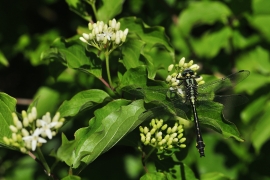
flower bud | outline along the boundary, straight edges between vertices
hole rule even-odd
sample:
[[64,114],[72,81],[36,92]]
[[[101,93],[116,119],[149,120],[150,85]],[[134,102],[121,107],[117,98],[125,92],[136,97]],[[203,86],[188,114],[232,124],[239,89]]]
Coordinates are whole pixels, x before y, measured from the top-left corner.
[[186,148],[186,145],[184,144],[180,144],[179,147],[182,148]]
[[9,127],[10,129],[13,133],[17,133],[18,129],[13,125],[10,125]]
[[163,130],[165,130],[168,126],[169,125],[165,124],[160,128]]
[[156,139],[154,138],[153,139],[152,137],[151,142],[153,145],[156,141]]
[[172,76],[168,75],[166,79],[167,82],[170,82],[172,78]]
[[179,67],[183,67],[183,66],[185,62],[185,57],[184,57],[180,59],[179,63]]
[[115,30],[119,30],[120,28],[120,22],[117,22],[115,28]]
[[92,23],[88,23],[88,29],[91,30],[93,29],[93,27]]
[[186,138],[182,138],[178,141],[181,143],[184,143],[186,140]]
[[188,66],[192,66],[193,64],[193,60],[191,60],[188,62]]
[[173,67],[174,69],[174,64],[170,64],[172,65],[169,65],[168,70],[168,72],[172,71]]
[[147,134],[149,131],[148,127],[144,127],[144,134]]
[[139,126],[139,129],[142,134],[144,132],[144,128],[141,126]]

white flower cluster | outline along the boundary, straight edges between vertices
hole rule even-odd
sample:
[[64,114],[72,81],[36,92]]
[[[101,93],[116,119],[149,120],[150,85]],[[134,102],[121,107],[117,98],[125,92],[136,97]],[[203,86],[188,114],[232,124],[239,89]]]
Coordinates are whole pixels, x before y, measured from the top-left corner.
[[178,124],[179,123],[175,123],[173,127],[168,127],[168,125],[167,124],[163,124],[163,120],[161,118],[160,120],[156,119],[152,119],[150,123],[150,128],[141,126],[139,127],[141,139],[141,142],[145,145],[149,145],[156,148],[161,151],[171,149],[175,147],[185,148],[187,146],[183,143],[187,140],[186,139],[183,135],[183,130],[184,132],[183,126]]
[[3,139],[6,144],[9,145],[15,146],[15,147],[20,149],[21,152],[25,153],[29,150],[35,151],[36,147],[42,145],[42,143],[46,143],[47,142],[45,138],[53,139],[51,138],[56,135],[58,129],[62,126],[65,119],[64,118],[60,118],[60,114],[58,111],[52,119],[51,118],[50,113],[48,112],[41,118],[43,119],[37,119],[37,112],[36,107],[33,107],[28,115],[26,111],[22,111],[22,116],[23,120],[21,122],[16,114],[17,113],[12,113],[14,125],[10,125],[10,129],[12,132],[12,137],[10,138],[4,137]]
[[[191,60],[187,63],[185,63],[185,58],[183,57],[179,62],[179,63],[174,65],[174,64],[169,65],[168,70],[168,72],[172,72],[172,74],[167,76],[166,80],[170,85],[171,87],[175,87],[179,85],[180,81],[179,78],[181,78],[181,76],[182,72],[186,69],[190,69],[194,71],[196,76],[196,72],[199,68],[200,67],[196,64],[193,64],[193,60]],[[198,85],[204,84],[203,78],[201,76],[198,78],[196,78]]]
[[96,21],[98,22],[93,24],[89,22],[88,27],[91,32],[89,33],[84,33],[83,32],[82,37],[78,38],[83,42],[86,43],[91,46],[95,47],[100,50],[104,48],[108,48],[113,49],[121,45],[125,42],[128,32],[128,31],[127,27],[124,31],[120,30],[120,22],[118,22],[114,19],[110,20],[108,25],[106,24],[102,21]]

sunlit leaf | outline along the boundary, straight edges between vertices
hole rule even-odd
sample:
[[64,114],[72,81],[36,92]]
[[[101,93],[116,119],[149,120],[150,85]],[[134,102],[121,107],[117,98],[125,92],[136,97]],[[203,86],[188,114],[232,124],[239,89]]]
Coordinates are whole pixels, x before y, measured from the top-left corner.
[[[110,102],[102,108],[95,111],[95,117],[90,120],[88,127],[82,128],[75,132],[75,140],[69,141],[64,141],[62,145],[57,152],[60,158],[68,164],[73,166],[73,168],[82,168],[96,159],[100,155],[108,150],[116,144],[121,138],[140,124],[144,119],[139,118],[145,110],[143,106],[143,101],[139,100],[131,103],[126,100],[119,100],[121,99]],[[68,149],[66,149],[67,145],[75,149],[70,148],[67,153],[66,151],[64,154],[69,154],[69,156],[62,156],[62,153]]]
[[95,89],[89,89],[91,90],[82,91],[78,93],[74,96],[68,101],[64,101],[62,105],[59,107],[58,112],[60,112],[61,116],[63,117],[74,116],[80,112],[87,108],[91,108],[107,100],[109,100],[111,99],[109,95],[105,92],[101,90]]
[[10,125],[14,123],[13,122],[12,113],[15,112],[16,101],[17,100],[12,97],[6,94],[1,92],[0,95],[0,105],[1,109],[0,114],[0,145],[6,147],[11,148],[9,149],[14,149],[14,147],[6,145],[4,141],[3,142],[3,137],[7,136],[5,137],[11,138],[11,134],[12,134],[11,130],[9,128]]

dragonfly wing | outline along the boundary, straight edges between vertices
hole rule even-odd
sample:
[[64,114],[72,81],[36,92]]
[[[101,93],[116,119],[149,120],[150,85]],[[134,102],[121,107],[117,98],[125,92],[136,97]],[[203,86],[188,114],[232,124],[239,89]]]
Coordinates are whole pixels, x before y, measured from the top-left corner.
[[233,112],[235,109],[235,107],[246,103],[247,101],[248,103],[248,98],[246,96],[239,94],[234,94],[232,95],[216,95],[214,99],[214,101],[218,102],[224,105],[223,111],[223,117],[227,120],[231,119],[231,117],[234,113]]
[[218,80],[213,81],[205,84],[200,85],[198,88],[199,95],[201,93],[208,93],[220,91],[224,90],[228,88],[234,87],[236,85],[240,82],[242,81],[249,76],[250,72],[246,70],[242,70],[240,71],[232,74]]

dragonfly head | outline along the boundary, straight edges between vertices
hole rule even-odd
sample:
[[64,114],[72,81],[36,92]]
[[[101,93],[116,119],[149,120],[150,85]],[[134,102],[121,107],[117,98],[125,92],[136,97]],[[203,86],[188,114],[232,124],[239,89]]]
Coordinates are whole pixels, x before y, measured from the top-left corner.
[[190,77],[194,75],[194,71],[188,68],[184,70],[181,74],[182,77]]

